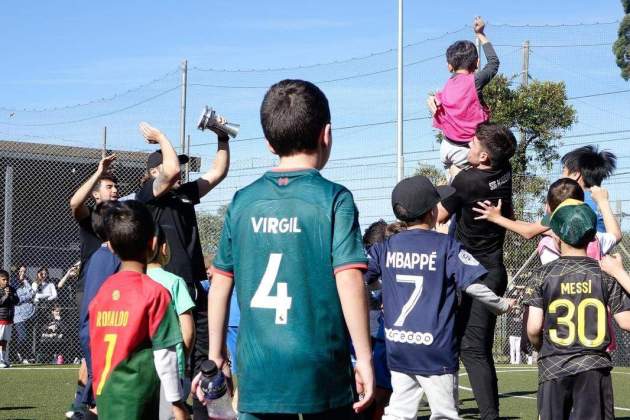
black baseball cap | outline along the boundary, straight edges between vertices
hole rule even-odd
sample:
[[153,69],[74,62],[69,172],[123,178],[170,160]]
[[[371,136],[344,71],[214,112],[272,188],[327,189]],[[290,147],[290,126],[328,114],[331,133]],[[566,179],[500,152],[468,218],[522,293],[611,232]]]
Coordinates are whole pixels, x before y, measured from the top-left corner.
[[[153,152],[148,156],[147,163],[147,169],[151,169],[156,167],[163,163],[163,156],[161,150],[156,150],[158,151]],[[177,156],[180,164],[184,164],[189,162],[189,158],[186,154],[182,154]]]
[[[421,175],[417,175],[400,181],[395,187],[392,193],[392,207],[397,218],[407,221],[417,219],[433,208],[437,204],[444,199],[451,195],[456,191],[453,187],[446,185],[435,187],[427,177]],[[397,215],[395,210],[397,205],[405,210],[406,214],[404,220]]]

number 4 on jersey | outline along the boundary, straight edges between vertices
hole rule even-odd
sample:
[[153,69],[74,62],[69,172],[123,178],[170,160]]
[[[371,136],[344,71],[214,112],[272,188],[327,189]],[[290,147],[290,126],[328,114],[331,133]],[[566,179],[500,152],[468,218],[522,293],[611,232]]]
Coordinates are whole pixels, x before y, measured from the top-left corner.
[[251,308],[275,309],[275,324],[287,324],[288,310],[291,308],[292,298],[288,296],[287,282],[277,282],[277,292],[276,296],[270,295],[277,277],[282,256],[279,252],[270,254],[268,263],[265,272],[257,289],[250,303]]

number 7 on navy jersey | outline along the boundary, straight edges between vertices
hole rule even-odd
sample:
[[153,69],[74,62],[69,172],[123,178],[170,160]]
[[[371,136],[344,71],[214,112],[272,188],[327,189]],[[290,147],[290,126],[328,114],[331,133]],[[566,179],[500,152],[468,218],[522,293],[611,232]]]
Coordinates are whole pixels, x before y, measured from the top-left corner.
[[277,292],[276,296],[270,295],[277,277],[282,258],[282,254],[278,253],[271,253],[269,257],[268,263],[260,283],[250,303],[250,307],[254,308],[275,309],[275,324],[287,324],[288,311],[291,307],[292,302],[292,298],[288,296],[287,282],[277,282]]
[[409,299],[402,308],[401,312],[396,320],[393,325],[397,327],[402,327],[407,317],[411,312],[417,303],[419,299],[423,289],[423,276],[411,275],[406,275],[396,274],[396,282],[401,283],[410,283],[415,285],[414,289],[409,298]]

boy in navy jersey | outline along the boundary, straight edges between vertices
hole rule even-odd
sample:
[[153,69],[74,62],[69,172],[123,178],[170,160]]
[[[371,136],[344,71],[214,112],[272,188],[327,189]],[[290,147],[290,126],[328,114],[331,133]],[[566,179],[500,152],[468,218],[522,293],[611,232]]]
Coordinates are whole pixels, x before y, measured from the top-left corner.
[[475,282],[487,273],[475,258],[461,247],[460,243],[448,236],[432,230],[435,226],[438,214],[437,204],[454,192],[451,186],[434,187],[425,176],[416,176],[402,181],[392,191],[392,205],[395,216],[408,225],[407,229],[370,248],[368,270],[365,275],[366,282],[370,283],[381,277],[382,281],[387,357],[392,376],[393,395],[382,419],[415,419],[422,394],[426,392],[433,418],[459,419],[457,408],[457,377],[459,350],[455,332],[456,293],[458,289],[486,304],[489,310],[497,314],[507,312],[515,302],[511,299],[500,298],[486,286]]

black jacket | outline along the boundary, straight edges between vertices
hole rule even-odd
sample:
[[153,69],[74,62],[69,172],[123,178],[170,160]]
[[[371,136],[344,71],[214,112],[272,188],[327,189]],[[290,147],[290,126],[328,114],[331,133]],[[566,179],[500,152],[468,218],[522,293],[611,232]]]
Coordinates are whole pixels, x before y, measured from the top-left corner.
[[[16,291],[12,286],[7,286],[6,288],[0,290],[0,323],[4,324],[13,322],[14,312],[15,305],[19,303],[19,299],[17,295]],[[8,294],[5,292],[8,288]]]

